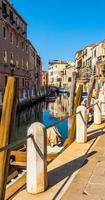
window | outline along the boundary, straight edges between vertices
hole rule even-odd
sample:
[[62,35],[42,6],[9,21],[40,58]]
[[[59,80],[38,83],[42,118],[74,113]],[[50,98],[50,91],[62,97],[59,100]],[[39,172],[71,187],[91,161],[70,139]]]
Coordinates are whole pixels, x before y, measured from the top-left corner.
[[24,88],[25,84],[25,80],[26,79],[22,78],[22,85]]
[[4,49],[3,54],[4,63],[7,63],[7,51],[5,50]]
[[3,38],[6,39],[7,33],[7,31],[5,27],[3,27]]
[[16,45],[18,48],[19,44],[19,39],[17,35],[16,37]]
[[22,58],[22,67],[24,70],[24,62]]
[[26,65],[26,66],[27,71],[29,67],[28,62],[27,60]]
[[10,20],[10,21],[12,24],[14,20],[13,17],[13,13],[10,9],[10,16],[9,14]]
[[96,57],[96,48],[94,51],[94,57]]
[[26,45],[26,51],[28,54],[28,45]]
[[10,41],[13,45],[13,32],[10,32]]
[[17,54],[16,59],[16,67],[19,68],[19,56]]
[[2,13],[4,18],[7,18],[8,14],[7,13],[7,7],[6,3],[2,2]]
[[18,18],[16,16],[16,21],[15,22],[17,27],[18,25]]
[[24,42],[22,42],[22,50],[24,50]]
[[10,59],[10,63],[13,64],[13,53],[11,53]]

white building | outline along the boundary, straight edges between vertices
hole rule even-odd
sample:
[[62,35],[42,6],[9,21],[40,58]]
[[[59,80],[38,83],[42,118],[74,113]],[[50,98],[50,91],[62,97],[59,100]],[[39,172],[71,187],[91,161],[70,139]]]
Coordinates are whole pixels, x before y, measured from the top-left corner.
[[49,62],[48,73],[49,74],[48,81],[49,85],[52,85],[58,87],[63,87],[68,88],[68,86],[71,81],[71,79],[70,79],[72,75],[72,73],[74,69],[74,64],[75,66],[74,62],[70,62],[61,60],[53,60],[55,61],[51,61]]

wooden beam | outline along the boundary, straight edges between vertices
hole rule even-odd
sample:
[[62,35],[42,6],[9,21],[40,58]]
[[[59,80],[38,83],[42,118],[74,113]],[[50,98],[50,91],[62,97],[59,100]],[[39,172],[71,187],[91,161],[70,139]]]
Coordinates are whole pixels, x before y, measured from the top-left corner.
[[[73,116],[72,121],[71,127],[68,133],[68,138],[65,140],[64,145],[65,146],[70,145],[74,140],[76,129],[76,116],[77,115]],[[83,85],[79,85],[76,96],[74,105],[73,114],[74,115],[76,112],[78,106],[80,105],[81,101],[82,94],[83,90]]]
[[6,200],[13,196],[14,194],[15,196],[15,193],[19,190],[24,186],[25,186],[26,182],[26,174],[25,174],[17,180],[16,181],[16,182],[11,185],[6,189],[5,200]]
[[[17,93],[16,86],[16,79],[13,77],[8,77],[7,83],[4,96],[2,112],[0,127],[0,148],[4,146],[9,144],[11,135],[12,133],[15,119],[16,109],[16,91]],[[9,151],[4,151],[0,153],[0,200],[4,200],[6,185],[7,177],[8,173],[9,155],[10,154]]]
[[73,72],[72,75],[71,87],[70,94],[70,115],[74,114],[73,113],[74,100],[75,96],[76,84],[76,72]]

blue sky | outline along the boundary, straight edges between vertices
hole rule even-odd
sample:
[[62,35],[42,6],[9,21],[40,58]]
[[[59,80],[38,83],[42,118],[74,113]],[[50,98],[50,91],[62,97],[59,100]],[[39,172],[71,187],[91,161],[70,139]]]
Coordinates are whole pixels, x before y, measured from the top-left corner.
[[51,59],[61,59],[74,60],[74,55],[77,50],[81,48],[90,43],[98,42],[99,41],[105,39],[105,0],[48,0],[9,0],[20,13],[28,23],[28,37],[36,48],[42,59],[44,68],[47,69],[48,65],[48,61]]

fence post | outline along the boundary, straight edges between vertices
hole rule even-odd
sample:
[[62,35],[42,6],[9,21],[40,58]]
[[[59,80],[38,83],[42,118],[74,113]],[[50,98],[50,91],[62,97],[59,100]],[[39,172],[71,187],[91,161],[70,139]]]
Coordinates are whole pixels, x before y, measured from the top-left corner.
[[78,143],[82,143],[87,142],[87,108],[83,105],[81,105],[77,107],[77,112],[81,112],[80,113],[76,115],[76,140]]
[[27,179],[27,191],[32,194],[36,194],[45,191],[47,187],[47,136],[46,131],[44,127],[41,123],[37,122],[35,123],[33,123],[29,128],[27,134],[29,135],[27,136],[32,135],[27,141]]
[[102,94],[101,97],[101,109],[102,115],[105,115],[105,94]]
[[99,100],[96,100],[95,104],[96,102],[96,105],[94,107],[94,123],[97,124],[101,124],[101,104]]

